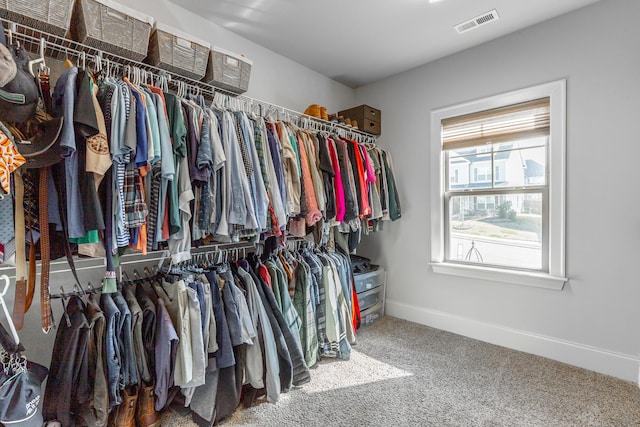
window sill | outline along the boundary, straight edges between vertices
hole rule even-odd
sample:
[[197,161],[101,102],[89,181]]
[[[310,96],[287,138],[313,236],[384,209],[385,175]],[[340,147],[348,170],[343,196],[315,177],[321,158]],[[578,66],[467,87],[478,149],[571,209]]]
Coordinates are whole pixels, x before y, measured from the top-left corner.
[[568,278],[558,277],[543,273],[539,273],[509,270],[489,267],[442,262],[432,262],[430,264],[434,272],[444,274],[492,281],[496,281],[520,285],[556,290],[562,290]]

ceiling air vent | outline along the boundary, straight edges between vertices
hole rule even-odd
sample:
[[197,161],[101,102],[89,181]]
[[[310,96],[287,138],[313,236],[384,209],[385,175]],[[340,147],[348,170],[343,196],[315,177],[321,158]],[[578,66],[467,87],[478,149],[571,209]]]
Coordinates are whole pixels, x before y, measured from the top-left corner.
[[469,20],[455,26],[456,31],[460,34],[469,31],[478,27],[497,20],[499,19],[499,15],[495,9]]

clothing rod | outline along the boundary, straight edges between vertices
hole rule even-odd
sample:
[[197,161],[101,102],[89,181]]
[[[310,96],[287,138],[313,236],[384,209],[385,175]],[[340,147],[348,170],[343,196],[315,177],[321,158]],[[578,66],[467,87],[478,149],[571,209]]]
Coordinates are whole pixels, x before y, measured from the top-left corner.
[[103,289],[100,287],[93,288],[90,283],[88,288],[77,289],[77,285],[72,291],[66,292],[62,291],[58,293],[50,293],[49,299],[64,299],[69,298],[73,296],[80,296],[92,294],[96,293],[100,293]]
[[199,81],[140,62],[136,61],[86,45],[21,24],[10,21],[4,18],[0,18],[4,24],[7,39],[13,39],[21,42],[28,52],[39,54],[41,45],[44,41],[45,56],[57,60],[63,61],[69,57],[80,58],[84,55],[86,63],[97,63],[97,58],[101,58],[103,67],[107,61],[111,66],[122,72],[127,65],[150,73],[153,79],[163,75],[168,76],[169,84],[175,88],[179,87],[180,82],[186,85],[192,93],[197,93],[214,100],[221,95],[225,97],[225,103],[235,105],[239,109],[250,111],[257,106],[267,109],[267,115],[271,112],[278,114],[282,114],[290,120],[293,115],[299,122],[297,127],[332,133],[364,143],[375,143],[377,139],[374,135],[343,125],[307,115],[303,113],[244,95],[240,95],[205,82]]

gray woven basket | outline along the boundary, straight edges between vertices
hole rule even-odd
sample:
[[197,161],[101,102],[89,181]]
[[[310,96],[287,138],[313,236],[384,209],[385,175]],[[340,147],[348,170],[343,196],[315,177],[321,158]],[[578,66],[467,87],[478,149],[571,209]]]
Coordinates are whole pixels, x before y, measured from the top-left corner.
[[202,79],[205,75],[209,58],[210,45],[204,44],[204,42],[198,42],[158,27],[152,31],[150,39],[148,56],[146,60],[149,64],[155,66],[165,69],[170,72],[197,80]]
[[74,40],[104,51],[137,61],[142,61],[146,56],[153,19],[146,20],[140,19],[95,0],[78,0],[74,11],[71,29],[71,35]]
[[13,22],[20,24],[58,36],[64,37],[68,33],[74,2],[74,0],[0,0],[0,16]]
[[217,87],[236,93],[245,93],[248,89],[252,65],[252,61],[244,57],[223,50],[216,47],[211,50],[209,63],[204,81]]

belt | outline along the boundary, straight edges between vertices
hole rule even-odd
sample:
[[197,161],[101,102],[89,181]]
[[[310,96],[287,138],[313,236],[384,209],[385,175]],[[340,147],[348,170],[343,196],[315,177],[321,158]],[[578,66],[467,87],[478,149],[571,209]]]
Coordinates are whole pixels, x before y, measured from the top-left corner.
[[61,220],[64,238],[64,251],[77,285],[82,289],[80,281],[78,277],[69,241],[68,224],[67,217],[66,204],[62,202],[66,200],[64,193],[64,187],[62,184],[64,181],[64,173],[59,169],[59,165],[54,165],[51,171],[53,176],[54,184],[58,197],[59,214]]
[[42,329],[44,333],[48,333],[52,326],[50,301],[49,294],[50,253],[49,225],[48,212],[48,177],[49,167],[45,167],[40,170],[39,201],[40,235],[41,261],[41,272],[40,295],[41,313]]
[[[24,324],[24,317],[31,305],[35,293],[36,265],[36,250],[33,238],[33,229],[30,233],[30,252],[28,273],[26,266],[26,256],[25,249],[26,245],[24,204],[24,184],[21,173],[17,172],[15,176],[15,202],[16,208],[15,212],[16,242],[16,290],[13,311],[13,319],[16,329],[21,329]],[[41,270],[40,281],[40,297],[42,330],[47,334],[50,330],[52,325],[49,292],[50,260],[50,244],[48,210],[48,177],[49,167],[40,169],[38,196],[40,231]]]
[[24,186],[21,169],[17,169],[14,174],[15,186],[15,231],[16,253],[16,287],[13,311],[13,321],[16,329],[20,330],[23,326],[26,303],[27,285],[26,274],[27,274],[25,249],[26,245],[25,230],[24,207]]

